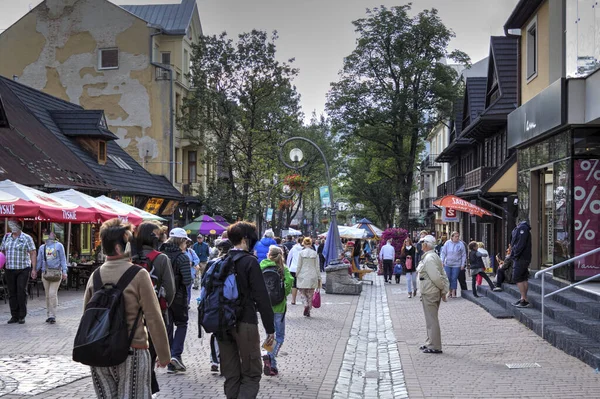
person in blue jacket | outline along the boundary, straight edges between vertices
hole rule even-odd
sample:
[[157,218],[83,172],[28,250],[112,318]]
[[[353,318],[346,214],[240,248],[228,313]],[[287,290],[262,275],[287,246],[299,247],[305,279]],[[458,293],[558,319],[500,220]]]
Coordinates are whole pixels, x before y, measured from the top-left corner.
[[511,252],[510,256],[513,261],[513,282],[517,284],[521,297],[518,301],[514,303],[514,306],[523,308],[531,306],[527,299],[529,268],[532,256],[531,228],[527,220],[522,220],[512,231],[510,244]]
[[267,258],[268,251],[271,245],[277,245],[276,240],[275,242],[273,231],[267,231],[262,239],[255,244],[254,249],[254,253],[257,258],[259,263]]

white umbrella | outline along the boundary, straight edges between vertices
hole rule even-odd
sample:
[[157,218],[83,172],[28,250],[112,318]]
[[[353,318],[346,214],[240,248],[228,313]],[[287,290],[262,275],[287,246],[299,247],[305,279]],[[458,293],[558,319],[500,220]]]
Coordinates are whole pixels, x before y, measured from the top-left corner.
[[144,220],[152,220],[165,221],[167,220],[161,217],[142,210],[138,208],[129,205],[105,196],[96,197],[96,200],[102,202],[107,203],[113,207],[118,209],[122,209],[128,213],[130,212],[135,214],[139,216]]
[[[338,230],[339,232],[340,238],[351,239],[361,239],[366,238],[366,231],[362,229],[346,226],[338,226]],[[328,233],[323,233],[323,234],[318,237],[326,237]]]

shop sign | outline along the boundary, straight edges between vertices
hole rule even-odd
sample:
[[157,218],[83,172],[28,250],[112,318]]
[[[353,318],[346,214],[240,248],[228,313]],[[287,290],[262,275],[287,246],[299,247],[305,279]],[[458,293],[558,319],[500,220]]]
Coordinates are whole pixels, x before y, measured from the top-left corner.
[[158,212],[164,201],[164,199],[160,198],[150,198],[146,204],[144,208],[144,211],[151,213],[155,215],[159,213]]
[[186,217],[186,207],[184,206],[178,206],[176,212],[176,217],[180,220],[184,220]]
[[459,212],[454,209],[453,209],[445,207],[443,208],[442,217],[442,222],[446,223],[451,222],[459,222],[460,218],[458,214]]
[[524,143],[555,128],[564,124],[566,107],[566,96],[565,83],[564,79],[559,79],[527,102],[508,115],[508,122],[507,145],[509,149]]
[[163,216],[171,216],[175,210],[179,202],[174,200],[170,200],[165,207],[162,213],[160,214]]
[[[600,224],[600,159],[590,159],[586,160],[574,160],[574,226],[575,256],[581,255],[594,249],[600,247],[600,233],[597,228]],[[595,275],[600,274],[600,252],[575,262],[575,278],[580,279]]]
[[134,204],[134,200],[133,196],[121,196],[120,199],[121,202],[128,205],[132,206],[136,206]]

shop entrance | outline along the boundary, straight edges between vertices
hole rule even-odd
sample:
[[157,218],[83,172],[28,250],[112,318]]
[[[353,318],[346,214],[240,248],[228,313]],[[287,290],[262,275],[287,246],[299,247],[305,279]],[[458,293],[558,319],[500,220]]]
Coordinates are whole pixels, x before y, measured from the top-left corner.
[[555,239],[554,234],[554,196],[553,169],[551,166],[537,171],[539,180],[539,200],[538,221],[540,228],[540,248],[539,257],[542,267],[553,266],[554,243]]

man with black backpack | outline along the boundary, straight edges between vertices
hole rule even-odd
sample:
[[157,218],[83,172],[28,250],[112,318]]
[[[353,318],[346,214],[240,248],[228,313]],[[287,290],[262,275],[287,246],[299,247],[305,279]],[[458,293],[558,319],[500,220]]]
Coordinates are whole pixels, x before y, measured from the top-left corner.
[[192,283],[191,270],[191,263],[187,254],[187,241],[191,241],[183,228],[173,228],[169,233],[169,239],[161,246],[160,250],[168,256],[170,260],[175,282],[175,296],[173,301],[169,308],[168,315],[167,332],[169,336],[169,342],[171,346],[171,363],[168,367],[168,373],[185,372],[186,368],[182,360],[185,339],[187,334],[188,316],[188,285]]
[[151,394],[150,374],[151,360],[148,348],[148,335],[142,316],[152,337],[158,357],[158,367],[165,367],[170,362],[170,353],[167,335],[159,305],[150,277],[147,271],[130,263],[125,249],[132,236],[131,225],[115,218],[104,223],[99,231],[103,250],[106,255],[106,262],[92,274],[88,282],[84,296],[84,311],[75,340],[73,352],[73,360],[91,366],[92,379],[97,398],[149,398]]
[[[214,269],[207,271],[203,279],[201,296],[207,295],[199,305],[199,317],[205,330],[216,334],[220,350],[221,372],[225,378],[224,389],[227,398],[256,398],[259,391],[262,368],[257,312],[261,313],[261,319],[267,335],[265,346],[270,347],[274,342],[274,314],[259,264],[256,257],[251,253],[258,239],[256,227],[252,223],[241,221],[228,227],[228,237],[233,247],[226,258],[221,262],[216,262],[213,268],[219,267],[224,278],[213,278]],[[225,291],[234,290],[235,302],[229,302],[225,307],[223,303],[212,303],[210,292],[215,292],[216,288],[225,286]],[[214,331],[206,325],[218,325],[223,327]],[[233,287],[224,280],[234,280]],[[229,314],[228,310],[234,308],[233,316]],[[210,314],[215,316],[217,320],[210,319]],[[225,294],[220,296],[231,296],[226,292],[221,291]],[[223,314],[229,317],[225,321]]]
[[[175,287],[174,278],[170,262],[168,256],[156,250],[160,233],[161,226],[155,222],[147,221],[137,226],[135,234],[135,247],[137,252],[132,259],[133,263],[143,268],[149,273],[161,310],[162,315],[166,326],[168,319],[168,308],[173,301],[175,294]],[[149,348],[152,362],[151,379],[152,394],[160,391],[158,382],[156,376],[154,364],[157,358],[157,354],[151,337],[149,337]]]

